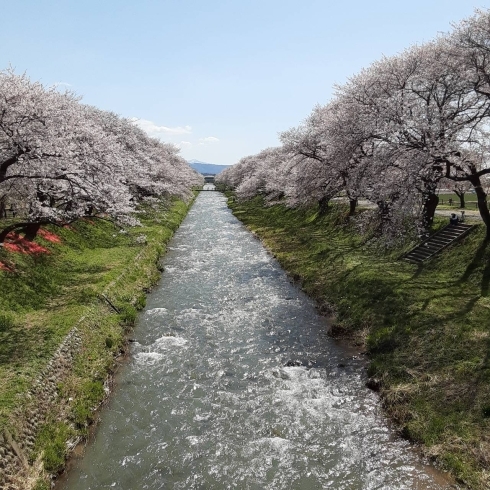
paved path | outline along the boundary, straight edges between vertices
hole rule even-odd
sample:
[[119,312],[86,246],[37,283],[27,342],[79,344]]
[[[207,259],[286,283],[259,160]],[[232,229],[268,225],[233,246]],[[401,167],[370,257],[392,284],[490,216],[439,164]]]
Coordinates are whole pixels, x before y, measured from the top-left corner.
[[[436,209],[436,215],[449,217],[453,212],[461,219],[461,209],[456,207],[448,209],[442,209],[440,208]],[[479,211],[474,209],[465,209],[465,221],[481,221],[481,217]],[[372,208],[376,207],[375,203],[365,200],[359,200],[359,206],[363,207]]]
[[[465,220],[468,221],[481,221],[481,216],[478,210],[464,210],[465,212]],[[447,209],[436,209],[436,215],[447,216],[449,217],[452,213],[455,213],[460,219],[461,217],[461,210],[458,208],[453,210]]]

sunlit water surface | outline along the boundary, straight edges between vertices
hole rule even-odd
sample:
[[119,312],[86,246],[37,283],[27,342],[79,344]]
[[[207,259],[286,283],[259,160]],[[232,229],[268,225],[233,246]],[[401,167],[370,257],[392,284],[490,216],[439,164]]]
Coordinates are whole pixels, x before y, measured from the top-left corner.
[[408,444],[395,438],[380,413],[376,396],[364,387],[365,373],[361,362],[349,355],[325,335],[325,320],[318,315],[311,301],[289,281],[276,262],[227,209],[225,199],[221,194],[208,192],[200,195],[174,238],[164,259],[165,270],[160,284],[148,298],[147,305],[137,323],[131,359],[120,373],[118,387],[83,458],[76,462],[63,485],[64,490],[116,489],[257,489],[447,489],[440,475],[420,463]]

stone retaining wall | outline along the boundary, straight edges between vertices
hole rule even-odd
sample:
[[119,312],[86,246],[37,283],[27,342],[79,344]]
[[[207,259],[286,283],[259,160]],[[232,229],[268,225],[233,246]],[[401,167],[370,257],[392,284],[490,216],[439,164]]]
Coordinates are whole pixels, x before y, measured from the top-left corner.
[[42,424],[46,422],[48,415],[60,415],[64,407],[57,403],[58,395],[58,386],[70,373],[75,355],[81,350],[81,338],[78,330],[75,326],[65,338],[26,396],[21,408],[14,412],[12,419],[12,432],[6,430],[0,436],[0,490],[26,490],[28,481],[36,479],[34,473],[39,472],[39,464],[32,463],[29,459],[33,452],[37,432]]

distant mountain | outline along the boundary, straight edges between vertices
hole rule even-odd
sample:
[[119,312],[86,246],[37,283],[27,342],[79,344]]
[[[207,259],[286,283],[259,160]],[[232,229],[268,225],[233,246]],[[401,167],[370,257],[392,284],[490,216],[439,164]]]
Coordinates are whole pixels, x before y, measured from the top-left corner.
[[189,165],[193,168],[200,173],[204,175],[214,175],[218,174],[222,171],[231,165],[220,165],[212,164],[193,159],[188,161]]

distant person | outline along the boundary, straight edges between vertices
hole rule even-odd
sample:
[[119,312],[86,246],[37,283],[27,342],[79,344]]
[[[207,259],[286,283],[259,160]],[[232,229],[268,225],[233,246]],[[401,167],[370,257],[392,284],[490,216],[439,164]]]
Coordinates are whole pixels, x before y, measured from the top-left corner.
[[450,220],[449,220],[451,225],[455,225],[458,224],[459,220],[458,216],[454,213],[451,213]]

